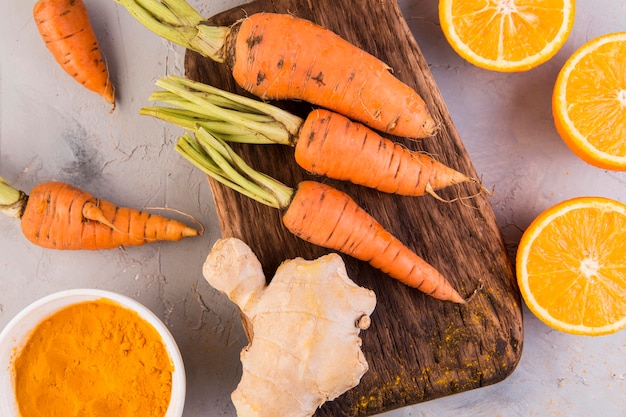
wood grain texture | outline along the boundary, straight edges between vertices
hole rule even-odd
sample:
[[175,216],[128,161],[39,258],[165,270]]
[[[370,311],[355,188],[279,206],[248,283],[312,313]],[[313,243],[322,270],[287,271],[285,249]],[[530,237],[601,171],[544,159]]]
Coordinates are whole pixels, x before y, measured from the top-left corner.
[[[467,306],[435,300],[389,278],[365,263],[344,256],[349,275],[357,284],[375,290],[378,300],[371,327],[362,333],[363,349],[370,367],[358,386],[318,410],[317,416],[366,416],[499,382],[514,370],[521,355],[523,340],[521,303],[512,268],[487,194],[462,202],[444,203],[429,196],[421,198],[398,197],[351,185],[322,179],[347,192],[396,236],[444,274],[464,297],[470,296],[477,288],[483,287]],[[210,18],[215,24],[228,25],[247,15],[262,11],[290,13],[317,22],[381,59],[391,66],[395,75],[420,93],[441,128],[436,137],[418,141],[395,138],[409,148],[428,152],[444,163],[471,176],[478,177],[453,123],[430,71],[395,1],[335,0],[298,1],[292,0],[260,0]],[[259,257],[269,278],[283,260],[300,256],[311,260],[329,251],[296,239],[281,225],[281,212],[261,205],[209,180],[223,236],[235,236],[247,242]],[[312,178],[294,163],[292,148],[271,145],[263,146],[240,145],[235,147],[253,167],[295,187],[300,180]],[[186,75],[190,78],[240,93],[227,68],[188,50],[185,60]],[[464,185],[439,192],[446,199],[476,193],[476,186]],[[278,104],[302,116],[313,108],[305,103],[282,102]]]

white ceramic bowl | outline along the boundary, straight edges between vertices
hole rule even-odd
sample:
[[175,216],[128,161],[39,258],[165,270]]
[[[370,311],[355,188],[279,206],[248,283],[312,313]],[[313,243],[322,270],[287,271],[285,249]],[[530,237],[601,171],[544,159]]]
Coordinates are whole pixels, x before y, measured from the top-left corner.
[[186,382],[184,366],[180,352],[174,339],[169,331],[158,317],[146,307],[129,297],[108,291],[92,289],[75,289],[58,292],[42,298],[28,306],[13,318],[0,334],[0,416],[7,417],[18,416],[18,407],[15,399],[12,375],[12,360],[16,350],[22,347],[26,342],[32,330],[43,320],[59,310],[76,303],[101,299],[108,299],[136,312],[156,329],[161,336],[174,366],[174,370],[172,374],[172,392],[169,406],[165,417],[182,417],[186,391]]

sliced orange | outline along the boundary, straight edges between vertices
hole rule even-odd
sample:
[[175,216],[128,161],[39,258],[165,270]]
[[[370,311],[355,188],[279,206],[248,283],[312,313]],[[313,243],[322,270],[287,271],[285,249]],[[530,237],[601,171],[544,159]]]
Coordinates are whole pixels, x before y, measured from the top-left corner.
[[559,203],[540,214],[523,233],[518,249],[516,261],[517,278],[522,296],[528,307],[541,321],[554,328],[567,333],[586,335],[597,335],[613,333],[626,327],[626,205],[617,201],[602,197],[580,197]]
[[622,171],[626,170],[626,31],[604,35],[590,41],[578,49],[565,63],[558,76],[553,93],[553,114],[557,131],[572,151],[585,161],[600,168]]
[[439,0],[439,13],[440,23],[444,34],[452,48],[462,57],[478,67],[503,72],[516,72],[529,70],[552,58],[566,41],[573,26],[575,10],[575,0]]

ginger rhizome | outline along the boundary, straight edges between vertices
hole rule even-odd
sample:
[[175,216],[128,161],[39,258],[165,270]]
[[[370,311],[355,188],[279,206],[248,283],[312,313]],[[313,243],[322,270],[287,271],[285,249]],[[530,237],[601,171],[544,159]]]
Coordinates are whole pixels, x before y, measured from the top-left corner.
[[312,416],[323,403],[332,400],[358,384],[369,367],[361,348],[360,331],[369,327],[371,315],[375,308],[376,298],[373,291],[356,285],[348,276],[342,258],[334,252],[311,261],[298,258],[282,262],[268,286],[260,263],[250,248],[238,238],[228,238],[217,241],[203,265],[203,275],[213,287],[227,295],[240,309],[250,343],[241,351],[242,379],[231,396],[239,417],[250,416],[269,416],[298,417]]

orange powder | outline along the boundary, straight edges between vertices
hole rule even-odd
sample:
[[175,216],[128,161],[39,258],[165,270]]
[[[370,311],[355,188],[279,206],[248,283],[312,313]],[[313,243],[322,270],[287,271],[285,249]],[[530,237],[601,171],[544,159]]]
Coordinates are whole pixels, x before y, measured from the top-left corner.
[[107,300],[98,300],[91,302],[79,303],[59,311],[41,323],[33,332],[24,346],[16,355],[14,362],[15,391],[21,417],[47,416],[52,417],[96,417],[100,416],[113,417],[161,417],[165,415],[171,396],[173,366],[162,339],[153,326],[141,318],[137,313]]

